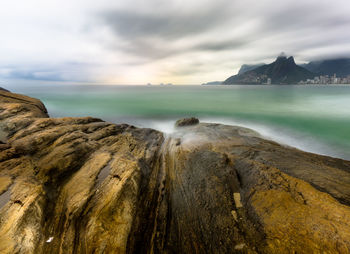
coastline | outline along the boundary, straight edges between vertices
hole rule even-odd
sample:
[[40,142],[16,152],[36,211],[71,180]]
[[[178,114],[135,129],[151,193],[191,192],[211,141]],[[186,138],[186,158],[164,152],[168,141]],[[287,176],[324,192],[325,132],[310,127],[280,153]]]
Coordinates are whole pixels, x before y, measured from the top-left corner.
[[6,136],[0,145],[1,192],[0,197],[10,189],[11,195],[0,209],[0,253],[18,252],[39,253],[66,251],[75,253],[96,251],[141,252],[165,252],[192,253],[239,252],[258,253],[309,252],[322,251],[346,253],[350,248],[350,161],[305,152],[263,139],[254,131],[241,127],[209,123],[201,123],[179,128],[169,138],[157,130],[137,128],[124,124],[116,125],[91,117],[49,118],[45,106],[38,100],[25,96],[0,91],[0,128]]
[[[348,86],[246,86],[202,87],[196,86],[150,87],[142,86],[136,87],[118,86],[114,87],[96,86],[85,87],[72,85],[61,87],[49,86],[34,87],[30,86],[13,88],[15,92],[28,95],[42,100],[48,108],[52,117],[66,117],[93,116],[114,123],[125,123],[144,128],[154,128],[161,131],[172,128],[172,121],[188,116],[195,116],[204,121],[216,122],[243,126],[257,130],[270,139],[310,152],[346,159],[350,159],[350,138],[346,126],[350,125],[348,106],[350,91]],[[84,89],[84,94],[80,93],[80,89]]]

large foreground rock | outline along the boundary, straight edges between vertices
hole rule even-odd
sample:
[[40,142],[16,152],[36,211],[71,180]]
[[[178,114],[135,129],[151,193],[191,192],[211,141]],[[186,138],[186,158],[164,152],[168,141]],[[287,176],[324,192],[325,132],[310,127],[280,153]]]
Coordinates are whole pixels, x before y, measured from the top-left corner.
[[169,138],[164,138],[162,133],[149,129],[139,129],[131,126],[110,124],[94,118],[49,118],[43,104],[38,100],[0,90],[0,253],[265,253],[350,253],[350,162],[304,152],[262,139],[257,133],[247,129],[230,126],[202,123],[180,129]]

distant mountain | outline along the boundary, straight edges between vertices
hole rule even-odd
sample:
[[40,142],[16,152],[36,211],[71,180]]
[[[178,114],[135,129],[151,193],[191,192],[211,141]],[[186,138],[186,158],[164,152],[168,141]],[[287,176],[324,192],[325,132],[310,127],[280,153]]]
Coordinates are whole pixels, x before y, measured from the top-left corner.
[[215,81],[211,82],[204,83],[201,85],[222,85],[223,82],[221,81]]
[[347,77],[350,73],[350,58],[342,58],[340,59],[335,59],[319,61],[313,61],[307,64],[301,65],[303,67],[310,71],[315,73],[319,75],[328,75],[330,76],[335,74],[339,77]]
[[251,65],[243,64],[240,69],[238,73],[238,74],[242,74],[246,72],[250,71],[266,64],[262,63],[261,63],[259,64]]
[[271,79],[271,84],[295,84],[303,80],[314,78],[315,74],[306,69],[295,64],[294,58],[292,57],[287,58],[286,56],[282,55],[277,58],[273,63],[261,66],[252,70],[239,74],[230,77],[222,83],[226,85],[233,84],[260,84],[267,83],[268,79]]

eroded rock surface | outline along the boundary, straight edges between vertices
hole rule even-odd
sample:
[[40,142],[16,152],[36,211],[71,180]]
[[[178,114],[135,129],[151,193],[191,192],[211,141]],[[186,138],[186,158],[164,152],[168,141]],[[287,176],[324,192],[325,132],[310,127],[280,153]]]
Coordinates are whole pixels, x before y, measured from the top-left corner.
[[254,131],[239,127],[202,123],[179,129],[168,138],[158,131],[108,123],[94,118],[49,118],[44,105],[38,100],[0,90],[0,253],[350,253],[350,162],[343,160],[307,153],[263,139]]

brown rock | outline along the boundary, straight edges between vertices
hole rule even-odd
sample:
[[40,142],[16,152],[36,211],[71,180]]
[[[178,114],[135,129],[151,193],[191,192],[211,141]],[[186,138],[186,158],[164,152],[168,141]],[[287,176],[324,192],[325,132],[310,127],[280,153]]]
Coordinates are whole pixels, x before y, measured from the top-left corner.
[[162,133],[149,129],[140,129],[126,125],[115,125],[93,118],[48,118],[45,108],[40,101],[24,96],[0,91],[0,131],[3,143],[0,149],[0,253],[323,253],[350,253],[350,162],[343,160],[307,153],[263,139],[254,131],[239,127],[201,123],[183,128],[165,140]]
[[187,118],[181,119],[176,121],[175,126],[175,127],[179,127],[190,126],[195,125],[199,123],[199,119],[192,117],[191,118]]

